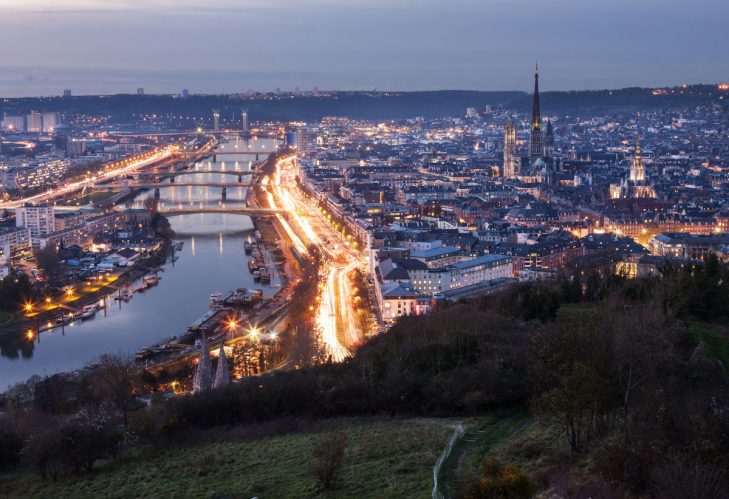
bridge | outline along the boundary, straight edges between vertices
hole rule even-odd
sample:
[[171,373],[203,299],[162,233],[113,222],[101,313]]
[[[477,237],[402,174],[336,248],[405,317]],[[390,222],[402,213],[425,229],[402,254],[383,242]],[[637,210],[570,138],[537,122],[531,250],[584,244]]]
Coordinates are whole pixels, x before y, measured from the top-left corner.
[[178,208],[163,208],[158,209],[159,213],[167,217],[191,214],[227,214],[253,216],[266,216],[281,215],[286,216],[286,211],[281,209],[261,208],[255,208],[215,207],[200,207]]
[[255,172],[249,171],[226,170],[214,169],[210,169],[208,170],[178,170],[166,172],[143,172],[143,175],[148,175],[164,177],[175,177],[184,175],[207,174],[221,174],[238,176],[240,180],[241,176],[251,175]]
[[233,152],[225,151],[175,151],[175,156],[190,157],[195,157],[200,158],[212,156],[213,158],[213,162],[217,162],[217,156],[235,155],[250,156],[255,156],[255,161],[259,161],[261,155],[266,156],[274,153],[274,150],[268,151],[254,151],[242,150]]
[[250,181],[233,182],[199,181],[197,182],[175,182],[165,183],[143,182],[114,183],[104,184],[96,184],[92,186],[96,190],[102,190],[106,189],[111,190],[117,189],[134,188],[153,189],[176,187],[219,187],[223,188],[230,187],[246,187],[251,185]]

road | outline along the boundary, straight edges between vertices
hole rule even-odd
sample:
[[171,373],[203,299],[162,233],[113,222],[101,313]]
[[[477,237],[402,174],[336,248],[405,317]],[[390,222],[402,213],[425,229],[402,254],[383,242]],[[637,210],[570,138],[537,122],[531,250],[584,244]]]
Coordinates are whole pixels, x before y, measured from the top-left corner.
[[112,179],[129,174],[139,169],[160,161],[164,160],[172,156],[174,152],[171,147],[167,147],[160,149],[156,149],[145,154],[135,161],[128,159],[121,159],[107,165],[105,170],[95,176],[89,177],[83,180],[62,185],[45,192],[24,198],[0,203],[0,210],[5,209],[12,209],[27,203],[45,203],[68,194],[78,191],[86,187],[91,187],[95,184],[103,181]]
[[279,221],[298,252],[303,255],[307,255],[311,246],[318,248],[323,256],[321,268],[322,281],[319,285],[319,307],[315,314],[319,338],[334,361],[342,361],[351,355],[351,348],[361,340],[364,335],[356,323],[351,278],[352,271],[363,263],[363,255],[354,249],[330,224],[313,199],[308,198],[301,190],[296,181],[298,170],[295,156],[277,161],[275,172],[271,178],[263,178],[262,185],[269,190],[267,196],[270,206],[285,209],[289,215],[287,220],[280,216]]

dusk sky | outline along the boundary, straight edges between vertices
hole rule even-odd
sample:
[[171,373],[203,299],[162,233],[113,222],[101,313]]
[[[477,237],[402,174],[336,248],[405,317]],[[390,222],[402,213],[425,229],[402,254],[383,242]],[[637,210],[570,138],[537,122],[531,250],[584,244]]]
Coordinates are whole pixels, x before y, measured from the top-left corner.
[[55,95],[70,87],[75,94],[133,92],[141,86],[149,93],[175,92],[187,87],[193,94],[300,88],[409,90],[434,89],[529,90],[535,59],[540,63],[543,90],[675,85],[682,83],[714,83],[729,79],[728,35],[729,1],[717,0],[236,0],[0,0],[0,31],[3,40],[0,61],[0,96]]

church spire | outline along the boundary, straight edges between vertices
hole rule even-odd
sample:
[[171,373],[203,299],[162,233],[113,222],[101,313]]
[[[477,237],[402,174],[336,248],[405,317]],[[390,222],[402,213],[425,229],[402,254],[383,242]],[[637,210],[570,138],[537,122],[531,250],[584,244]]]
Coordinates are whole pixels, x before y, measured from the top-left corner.
[[534,82],[533,106],[531,123],[529,156],[531,161],[544,156],[544,138],[541,126],[541,120],[539,94],[539,86],[538,88],[539,75],[538,66],[535,65]]
[[532,130],[541,128],[540,102],[539,99],[539,89],[538,85],[539,77],[539,73],[538,66],[535,64],[534,81],[533,108],[532,115],[532,119],[531,124]]

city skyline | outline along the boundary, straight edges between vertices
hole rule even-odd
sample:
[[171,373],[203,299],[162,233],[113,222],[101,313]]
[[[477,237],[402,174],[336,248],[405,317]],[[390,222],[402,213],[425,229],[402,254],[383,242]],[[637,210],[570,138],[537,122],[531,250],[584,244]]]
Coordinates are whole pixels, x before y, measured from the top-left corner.
[[[544,2],[460,0],[446,4],[405,0],[391,6],[384,1],[335,3],[323,0],[266,2],[217,0],[201,8],[189,1],[71,1],[63,2],[2,0],[0,4],[0,28],[8,39],[23,40],[6,53],[0,66],[0,96],[7,97],[57,95],[69,87],[77,94],[133,93],[138,86],[152,93],[173,93],[188,87],[192,93],[230,93],[248,90],[269,91],[277,89],[410,90],[460,89],[529,91],[526,75],[536,59],[546,71],[542,91],[677,85],[683,83],[716,83],[729,73],[729,62],[722,55],[722,23],[729,6],[715,0],[702,0],[689,5],[678,2],[644,2],[639,5],[624,1],[586,5],[566,0]],[[37,26],[36,32],[26,30],[29,25]]]

